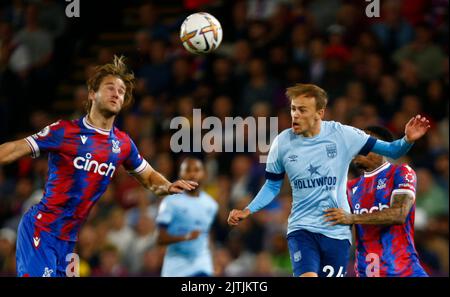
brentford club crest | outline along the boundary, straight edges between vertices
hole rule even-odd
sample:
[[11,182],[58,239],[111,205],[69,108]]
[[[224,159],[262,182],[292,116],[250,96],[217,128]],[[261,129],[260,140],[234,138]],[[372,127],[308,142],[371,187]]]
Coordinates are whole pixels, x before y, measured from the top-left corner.
[[337,155],[337,148],[336,144],[333,143],[333,144],[326,145],[326,149],[327,155],[329,158],[335,158]]

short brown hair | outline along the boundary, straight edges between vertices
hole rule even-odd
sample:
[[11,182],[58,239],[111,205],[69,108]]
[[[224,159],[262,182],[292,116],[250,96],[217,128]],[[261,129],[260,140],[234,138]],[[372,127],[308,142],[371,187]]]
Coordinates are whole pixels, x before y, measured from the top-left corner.
[[[133,102],[133,92],[135,85],[135,77],[133,72],[129,71],[125,62],[125,57],[123,56],[118,57],[115,54],[112,63],[96,66],[93,71],[93,75],[88,79],[87,83],[88,91],[92,91],[97,92],[104,78],[110,75],[115,76],[119,78],[124,82],[126,89],[124,97],[124,103],[122,109],[129,107]],[[92,101],[88,100],[86,107],[86,111],[89,113],[92,106]]]
[[298,83],[293,86],[287,88],[285,93],[288,98],[291,101],[297,97],[302,95],[309,97],[314,97],[316,102],[316,110],[325,109],[328,101],[328,96],[326,92],[321,88],[316,85],[312,84],[304,84]]

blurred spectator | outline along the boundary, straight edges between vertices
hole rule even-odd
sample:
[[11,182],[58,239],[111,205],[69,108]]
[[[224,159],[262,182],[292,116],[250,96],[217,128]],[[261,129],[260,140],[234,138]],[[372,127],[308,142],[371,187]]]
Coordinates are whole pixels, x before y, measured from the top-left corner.
[[235,204],[250,194],[248,186],[249,186],[249,178],[250,178],[249,174],[251,163],[251,161],[248,156],[244,155],[237,155],[233,160],[231,166],[232,184],[231,193],[231,202]]
[[128,275],[126,270],[120,263],[120,253],[117,248],[113,245],[107,245],[101,249],[100,254],[100,262],[99,267],[95,268],[92,272],[92,276],[103,277],[123,277]]
[[406,59],[411,61],[416,65],[419,78],[424,81],[428,81],[437,78],[441,75],[443,70],[441,66],[444,61],[444,54],[440,48],[432,42],[431,29],[427,25],[421,24],[415,28],[415,38],[411,44],[406,45],[395,52],[393,56],[394,62],[399,63]]
[[108,241],[112,244],[117,248],[118,256],[123,255],[128,252],[128,247],[133,241],[134,237],[134,233],[132,229],[127,225],[126,226],[125,214],[123,210],[119,208],[115,208],[111,213],[109,217],[110,229],[108,232],[107,237]]
[[74,110],[71,116],[69,117],[72,119],[78,119],[84,116],[86,112],[86,105],[88,98],[88,92],[86,87],[84,86],[78,86],[75,90],[73,94],[73,102]]
[[158,9],[153,3],[147,3],[140,6],[139,10],[139,21],[141,26],[141,30],[146,30],[150,35],[151,39],[160,39],[167,40],[168,36],[168,30],[158,18]]
[[164,257],[164,255],[165,249],[159,246],[157,246],[145,251],[144,254],[142,261],[142,267],[140,272],[138,273],[142,276],[146,276],[148,277],[150,276],[157,277],[161,275],[161,270]]
[[25,27],[17,33],[14,37],[14,42],[25,45],[29,51],[30,55],[31,65],[36,68],[40,68],[46,66],[50,61],[53,50],[53,41],[51,35],[45,30],[39,26],[38,19],[38,15],[39,11],[37,6],[33,5],[29,5],[26,9],[25,20]]
[[142,270],[144,266],[142,262],[145,253],[150,249],[156,245],[156,230],[155,226],[154,217],[150,217],[144,212],[140,214],[137,224],[136,224],[134,237],[127,248],[127,252],[125,254],[125,262],[129,272],[133,274],[136,274]]
[[372,26],[372,29],[382,43],[386,53],[391,53],[409,43],[413,37],[413,28],[401,15],[400,5],[401,1],[393,0],[385,1],[381,7],[381,11],[380,15],[383,16],[382,20]]
[[97,239],[97,233],[95,227],[91,225],[85,225],[81,230],[79,235],[79,239],[77,243],[77,252],[80,258],[80,276],[90,276],[93,268],[97,267],[99,262],[99,251],[101,247],[99,246],[99,242]]
[[249,71],[250,77],[247,83],[244,87],[242,95],[242,105],[240,109],[241,115],[246,115],[250,114],[252,106],[258,102],[265,102],[271,104],[279,86],[277,82],[270,77],[267,72],[265,62],[261,59],[255,58],[250,61],[249,67]]
[[255,260],[255,264],[253,272],[251,274],[252,276],[263,277],[268,277],[275,276],[274,268],[273,268],[271,255],[267,252],[262,252],[258,253]]
[[151,63],[141,65],[136,75],[145,82],[145,91],[152,95],[160,95],[163,90],[167,90],[169,86],[170,80],[170,66],[166,58],[166,45],[164,41],[160,40],[153,40],[151,43],[149,53]]
[[2,14],[2,18],[3,18],[13,26],[14,32],[24,26],[25,20],[25,15],[26,5],[25,1],[21,0],[12,0],[14,1],[10,1],[10,4],[6,6]]
[[417,179],[417,194],[416,203],[417,207],[423,209],[428,217],[431,218],[437,217],[443,215],[448,215],[449,205],[449,199],[444,190],[439,185],[434,182],[433,177],[430,171],[426,169],[416,169]]
[[64,33],[66,26],[66,21],[67,19],[65,14],[64,7],[59,3],[54,0],[41,0],[39,7],[39,13],[38,18],[40,26],[51,34],[54,39],[60,37]]
[[2,228],[0,231],[0,276],[14,276],[16,267],[15,266],[15,253],[16,233],[13,229],[7,228]]
[[[313,23],[319,32],[324,32],[330,25],[334,23],[336,15],[340,6],[341,6],[343,1],[339,0],[317,0],[313,1],[305,1],[306,3],[305,7],[308,12],[313,16]],[[326,7],[326,9],[323,8]]]

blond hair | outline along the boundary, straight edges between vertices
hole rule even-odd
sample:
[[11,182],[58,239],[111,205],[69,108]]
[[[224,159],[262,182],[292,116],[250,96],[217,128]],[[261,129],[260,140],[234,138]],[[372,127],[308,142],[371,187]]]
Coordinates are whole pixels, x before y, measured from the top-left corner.
[[321,88],[316,85],[312,84],[304,84],[298,83],[293,86],[287,88],[285,94],[288,98],[291,101],[299,96],[304,96],[311,97],[315,98],[316,104],[316,110],[325,109],[328,101],[328,96],[326,92]]

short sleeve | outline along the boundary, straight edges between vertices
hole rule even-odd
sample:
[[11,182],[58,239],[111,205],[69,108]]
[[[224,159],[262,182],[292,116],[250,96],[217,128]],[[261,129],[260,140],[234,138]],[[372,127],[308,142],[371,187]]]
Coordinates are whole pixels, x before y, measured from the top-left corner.
[[285,170],[282,161],[280,149],[279,147],[280,135],[278,135],[274,140],[270,148],[266,164],[266,177],[267,179],[276,180],[280,180],[284,178]]
[[172,205],[171,200],[167,197],[162,200],[162,201],[159,207],[158,213],[156,218],[156,222],[159,226],[167,228],[170,223],[172,222],[173,218],[173,214],[174,210]]
[[26,138],[25,139],[27,143],[30,147],[32,151],[32,157],[35,158],[39,157],[41,151],[44,152],[54,152],[59,150],[64,139],[65,126],[63,121],[58,121],[44,128],[39,132],[33,135]]
[[375,144],[376,138],[372,137],[360,129],[351,126],[345,125],[340,125],[341,130],[343,135],[342,136],[342,140],[344,141],[347,148],[347,153],[350,159],[359,154],[362,155],[367,155],[371,150]]
[[392,193],[391,198],[396,194],[407,194],[411,196],[411,197],[415,199],[416,187],[417,180],[415,172],[409,165],[404,164],[397,169],[394,176],[394,185]]
[[142,157],[139,153],[137,148],[134,142],[129,137],[130,145],[130,151],[128,155],[123,164],[126,170],[133,174],[138,174],[144,171],[147,166],[149,166],[148,162],[144,159]]

